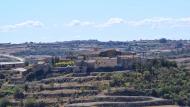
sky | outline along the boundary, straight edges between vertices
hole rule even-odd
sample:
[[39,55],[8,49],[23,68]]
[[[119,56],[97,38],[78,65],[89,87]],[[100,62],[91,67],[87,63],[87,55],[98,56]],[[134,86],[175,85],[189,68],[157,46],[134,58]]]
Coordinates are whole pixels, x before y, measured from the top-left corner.
[[166,38],[171,39],[190,39],[190,0],[0,0],[0,43],[9,43],[38,42],[54,42],[58,41],[81,40],[96,39],[102,41],[126,41],[137,40]]

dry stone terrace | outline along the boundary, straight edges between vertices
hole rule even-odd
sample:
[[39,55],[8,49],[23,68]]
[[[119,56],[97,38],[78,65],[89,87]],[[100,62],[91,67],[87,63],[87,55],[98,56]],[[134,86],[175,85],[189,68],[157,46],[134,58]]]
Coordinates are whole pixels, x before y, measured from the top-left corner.
[[[39,75],[42,72],[49,73],[52,75],[45,76],[41,75],[40,79],[35,78],[34,80],[23,80],[23,82],[14,82],[14,80],[5,82],[4,86],[13,85],[22,87],[23,95],[23,99],[16,98],[12,93],[12,96],[8,96],[10,100],[12,105],[19,107],[23,104],[22,103],[27,101],[27,99],[34,99],[38,102],[42,102],[46,104],[46,106],[51,107],[82,107],[84,106],[89,107],[93,106],[104,107],[111,107],[109,106],[118,107],[122,107],[131,106],[135,107],[148,106],[158,106],[173,105],[172,101],[166,99],[158,98],[147,96],[136,96],[135,91],[128,91],[131,95],[126,95],[126,91],[122,91],[122,89],[127,90],[136,90],[132,87],[120,87],[110,86],[110,84],[113,80],[113,74],[122,74],[129,73],[129,70],[123,71],[113,71],[115,70],[104,72],[93,72],[95,71],[89,72],[61,72],[53,72],[50,70],[49,63],[41,64],[34,65],[31,69],[27,70],[26,75],[20,75],[25,77],[29,74],[36,73],[34,77]],[[63,63],[60,60],[60,64],[67,65],[70,60]],[[128,62],[134,59],[134,57],[126,58]],[[126,60],[121,60],[121,65],[126,64]],[[117,64],[117,59],[114,59],[115,63],[114,68]],[[108,61],[101,61],[99,65],[103,65],[101,64]],[[53,68],[57,68],[52,63]],[[69,64],[69,68],[73,66]],[[112,64],[107,64],[110,65],[112,68]],[[67,68],[68,66],[64,67],[63,68]],[[119,93],[120,95],[116,94]]]
[[[48,107],[55,107],[55,105],[61,107],[93,107],[91,106],[100,107],[134,107],[151,106],[173,105],[173,102],[169,100],[158,98],[146,96],[124,96],[111,94],[112,92],[117,90],[118,91],[123,88],[116,87],[112,89],[112,87],[109,91],[105,86],[105,84],[109,84],[111,80],[112,76],[111,75],[115,73],[126,73],[129,71],[125,71],[119,72],[113,72],[93,73],[88,76],[81,76],[79,77],[72,73],[68,75],[58,76],[53,77],[34,82],[28,82],[27,84],[28,88],[24,93],[25,99],[30,98],[35,98],[37,102],[44,102],[47,106]],[[12,97],[10,97],[12,104],[16,105],[19,107],[21,102],[20,101],[20,100],[15,99]]]

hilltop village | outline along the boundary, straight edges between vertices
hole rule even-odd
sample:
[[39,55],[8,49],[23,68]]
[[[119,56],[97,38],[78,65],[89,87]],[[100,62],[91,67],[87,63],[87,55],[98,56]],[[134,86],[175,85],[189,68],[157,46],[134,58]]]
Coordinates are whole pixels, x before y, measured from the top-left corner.
[[101,42],[96,40],[78,41],[72,41],[49,43],[32,43],[34,42],[19,44],[14,44],[8,43],[0,44],[0,86],[1,84],[0,95],[1,99],[0,104],[3,107],[11,106],[18,107],[89,107],[93,106],[104,107],[124,107],[128,106],[139,107],[145,106],[149,107],[154,106],[170,106],[174,107],[180,105],[190,105],[189,94],[190,88],[185,87],[188,90],[183,90],[186,85],[184,84],[190,84],[189,78],[190,76],[189,72],[190,68],[189,66],[190,60],[190,41],[186,40],[168,40],[163,38],[158,40],[145,40],[121,42],[117,41]]

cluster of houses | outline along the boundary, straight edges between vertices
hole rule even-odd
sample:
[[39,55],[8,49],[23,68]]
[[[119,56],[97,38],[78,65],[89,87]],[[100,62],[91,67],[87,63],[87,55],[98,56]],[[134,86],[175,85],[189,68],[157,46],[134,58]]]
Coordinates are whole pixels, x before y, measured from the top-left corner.
[[0,73],[1,77],[0,80],[2,81],[8,79],[11,81],[15,81],[20,80],[23,78],[23,73],[27,71],[27,69],[25,69],[25,60],[23,58],[17,57],[10,55],[4,54],[0,54]]
[[[105,55],[101,56],[101,52],[97,53],[91,53],[79,55],[77,57],[73,58],[74,57],[70,58],[69,57],[65,58],[59,58],[59,62],[63,62],[74,61],[74,63],[73,65],[63,66],[59,66],[53,67],[53,70],[56,72],[65,72],[69,71],[78,72],[84,72],[101,71],[113,71],[127,69],[131,69],[132,67],[132,63],[140,58],[141,57],[133,53],[123,53],[119,52],[115,50],[106,50],[108,51],[104,51]],[[116,53],[118,52],[118,54]]]
[[133,53],[130,53],[120,52],[116,50],[105,50],[107,51],[103,51],[103,55],[102,51],[98,52],[92,52],[87,54],[81,54],[76,56],[58,57],[59,56],[54,57],[45,55],[33,56],[29,56],[24,59],[13,63],[13,62],[0,63],[1,73],[5,74],[9,78],[11,82],[23,82],[23,80],[28,73],[36,71],[42,68],[44,69],[48,67],[51,67],[52,72],[59,72],[57,73],[64,72],[68,72],[83,73],[87,73],[95,71],[101,71],[105,72],[109,71],[128,70],[132,69],[132,65],[134,61],[139,59],[141,57]]
[[[59,56],[54,57],[45,55],[37,56],[29,56],[25,58],[29,65],[39,65],[47,64],[51,65],[53,73],[54,72],[83,72],[102,71],[113,71],[127,69],[127,70],[132,69],[132,63],[140,58],[140,56],[134,53],[129,53],[121,52],[117,50],[113,49],[109,50],[101,51],[94,51],[90,52],[82,53],[76,56],[75,56],[57,57]],[[101,54],[104,53],[103,55]],[[36,66],[32,66],[34,67]]]

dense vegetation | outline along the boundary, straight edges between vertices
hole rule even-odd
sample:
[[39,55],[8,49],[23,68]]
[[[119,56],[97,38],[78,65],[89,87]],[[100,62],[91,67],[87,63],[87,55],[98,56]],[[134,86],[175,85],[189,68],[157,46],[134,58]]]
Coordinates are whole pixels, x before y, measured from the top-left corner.
[[113,81],[110,86],[114,86],[127,87],[127,88],[132,87],[136,90],[142,92],[146,95],[148,95],[158,97],[162,97],[167,99],[171,99],[176,103],[180,105],[186,105],[190,106],[190,73],[186,71],[181,68],[178,68],[174,62],[170,62],[163,59],[155,59],[144,62],[140,67],[138,63],[134,64],[134,66],[139,69],[138,70],[134,72],[130,72],[126,74],[117,74],[113,75]]
[[62,67],[73,66],[74,65],[74,61],[62,61],[55,63],[55,66],[58,67]]
[[117,55],[121,55],[122,53],[118,51],[114,50],[110,50],[102,52],[98,55],[101,57],[116,57]]
[[20,96],[22,91],[22,90],[21,86],[11,86],[13,87],[9,86],[11,87],[1,87],[0,92],[0,97],[4,97],[5,96],[14,94],[16,98],[17,96],[22,97]]
[[32,68],[28,70],[30,72],[26,75],[25,79],[28,81],[39,80],[46,77],[47,75],[52,73],[50,65],[46,64],[48,65],[39,65],[39,67],[37,67],[37,65],[35,70],[32,69],[34,68]]
[[38,102],[34,99],[27,99],[25,103],[24,102],[24,107],[46,107],[45,103],[41,102]]

